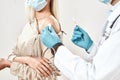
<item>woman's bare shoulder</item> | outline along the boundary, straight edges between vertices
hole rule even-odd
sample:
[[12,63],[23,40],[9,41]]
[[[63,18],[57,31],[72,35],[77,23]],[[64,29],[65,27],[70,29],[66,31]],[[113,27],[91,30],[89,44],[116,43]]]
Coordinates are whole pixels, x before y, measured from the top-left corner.
[[46,26],[49,24],[51,24],[57,33],[59,33],[61,30],[60,24],[59,23],[55,17],[53,16],[50,17],[46,20],[45,25]]

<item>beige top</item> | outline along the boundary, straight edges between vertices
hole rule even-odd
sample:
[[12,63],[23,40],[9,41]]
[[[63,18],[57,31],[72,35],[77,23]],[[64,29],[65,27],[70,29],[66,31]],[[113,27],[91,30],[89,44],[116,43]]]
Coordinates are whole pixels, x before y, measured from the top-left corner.
[[[31,26],[29,23],[27,24],[26,25],[22,32],[18,38],[18,40],[16,46],[13,51],[12,54],[9,55],[9,61],[12,57],[13,58],[16,56],[30,56],[43,57],[43,56],[50,60],[52,63],[53,65],[53,56],[50,49],[47,49],[40,40],[39,36],[36,25],[37,24],[36,22],[36,18],[31,24]],[[55,74],[52,75],[48,78],[44,78],[40,76],[37,72],[27,65],[26,64],[22,64],[17,62],[12,62],[10,69],[12,74],[19,77],[17,78],[20,80],[58,80]],[[60,26],[59,25],[57,21],[52,15],[51,17],[55,19],[52,20],[55,20],[56,26]],[[62,37],[62,33],[57,34],[60,36],[61,35]],[[65,79],[60,79],[63,80]],[[39,24],[41,24],[40,22]],[[58,72],[57,70],[56,72]]]

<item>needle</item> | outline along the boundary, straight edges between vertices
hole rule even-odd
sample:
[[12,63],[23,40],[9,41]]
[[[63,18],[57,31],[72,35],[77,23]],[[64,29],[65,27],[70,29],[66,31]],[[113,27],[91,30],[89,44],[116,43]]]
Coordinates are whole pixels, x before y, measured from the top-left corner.
[[75,18],[74,16],[72,19],[75,26],[79,24],[78,23],[76,19]]

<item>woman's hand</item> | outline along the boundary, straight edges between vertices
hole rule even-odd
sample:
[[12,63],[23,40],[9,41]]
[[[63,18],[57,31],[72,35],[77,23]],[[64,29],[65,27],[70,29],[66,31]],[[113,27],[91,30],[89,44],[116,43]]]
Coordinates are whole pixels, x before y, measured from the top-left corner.
[[3,58],[0,58],[0,70],[1,70],[7,67],[10,67],[11,63],[10,61]]
[[26,58],[26,63],[37,72],[43,77],[47,77],[51,75],[54,70],[50,64],[50,62],[45,58],[33,57],[30,57]]

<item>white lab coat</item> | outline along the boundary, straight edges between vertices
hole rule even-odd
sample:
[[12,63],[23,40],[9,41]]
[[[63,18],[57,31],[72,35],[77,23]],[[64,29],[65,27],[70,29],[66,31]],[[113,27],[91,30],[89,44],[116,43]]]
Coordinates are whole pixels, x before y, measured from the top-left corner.
[[[60,46],[57,51],[55,57],[55,61],[54,59],[55,64],[61,71],[62,72],[71,80],[120,80],[120,18],[118,18],[118,19],[115,23],[113,27],[110,35],[108,39],[103,41],[103,43],[97,47],[93,45],[91,49],[90,55],[92,55],[90,58],[91,61],[90,62],[88,61],[83,60],[83,59],[76,55],[73,55],[68,49],[63,46]],[[107,19],[108,23],[105,27],[108,29],[117,16],[120,14],[120,6],[116,8]],[[97,54],[93,57],[94,54],[92,53],[94,53]]]

